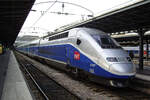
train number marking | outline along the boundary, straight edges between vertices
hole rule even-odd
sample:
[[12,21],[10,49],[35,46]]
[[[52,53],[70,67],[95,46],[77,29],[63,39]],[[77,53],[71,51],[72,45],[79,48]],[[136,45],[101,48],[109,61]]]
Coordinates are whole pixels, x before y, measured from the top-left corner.
[[90,67],[95,67],[97,65],[94,64],[90,64]]

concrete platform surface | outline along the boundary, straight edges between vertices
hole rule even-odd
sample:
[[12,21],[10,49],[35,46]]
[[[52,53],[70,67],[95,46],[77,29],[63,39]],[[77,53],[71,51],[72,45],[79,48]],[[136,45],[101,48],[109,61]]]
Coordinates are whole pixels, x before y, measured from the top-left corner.
[[1,98],[3,86],[4,84],[4,79],[5,79],[8,66],[9,56],[10,56],[10,52],[6,52],[5,54],[0,55],[0,98]]
[[148,81],[150,82],[150,66],[145,66],[144,65],[143,70],[139,70],[139,68],[137,68],[137,72],[136,77],[137,78]]
[[7,58],[8,62],[8,67],[6,77],[4,83],[3,91],[2,95],[1,100],[33,100],[33,99],[28,88],[23,76],[22,73],[19,68],[18,64],[14,55],[12,51],[10,51],[10,56],[8,60]]

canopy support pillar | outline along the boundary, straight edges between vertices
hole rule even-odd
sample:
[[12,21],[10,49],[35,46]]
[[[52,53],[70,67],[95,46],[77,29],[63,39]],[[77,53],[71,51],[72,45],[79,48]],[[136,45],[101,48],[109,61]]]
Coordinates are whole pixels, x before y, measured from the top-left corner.
[[138,29],[139,39],[139,69],[142,70],[143,70],[143,44],[144,36],[144,32],[142,28],[140,28]]
[[146,38],[146,59],[148,62],[149,54],[149,41],[147,37]]
[[139,28],[137,31],[139,35],[139,70],[143,70],[143,62],[144,56],[143,58],[144,51],[143,53],[144,49],[143,51],[144,47],[143,49],[144,39],[144,33],[148,30],[146,30],[143,28]]

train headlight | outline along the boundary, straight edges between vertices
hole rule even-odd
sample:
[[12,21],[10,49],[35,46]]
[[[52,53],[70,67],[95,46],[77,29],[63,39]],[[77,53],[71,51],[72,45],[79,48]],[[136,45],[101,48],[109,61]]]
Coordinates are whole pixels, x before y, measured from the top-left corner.
[[115,57],[108,57],[105,59],[109,62],[118,62],[117,58]]

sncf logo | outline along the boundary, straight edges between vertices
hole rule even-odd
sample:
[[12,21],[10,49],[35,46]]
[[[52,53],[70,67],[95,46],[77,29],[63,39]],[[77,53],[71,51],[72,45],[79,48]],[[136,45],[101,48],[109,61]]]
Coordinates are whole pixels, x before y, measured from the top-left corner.
[[77,51],[75,51],[74,54],[74,59],[76,60],[80,60],[80,53]]

